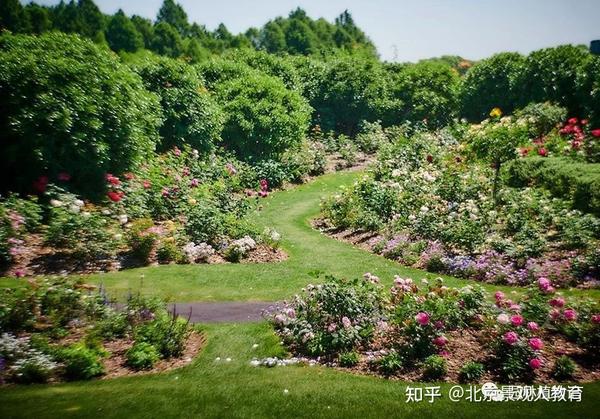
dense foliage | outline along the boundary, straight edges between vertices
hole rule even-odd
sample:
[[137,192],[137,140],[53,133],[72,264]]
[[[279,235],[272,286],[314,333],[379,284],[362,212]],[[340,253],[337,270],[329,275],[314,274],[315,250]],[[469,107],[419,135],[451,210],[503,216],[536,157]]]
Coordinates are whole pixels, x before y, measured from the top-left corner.
[[159,133],[161,138],[159,150],[165,150],[175,146],[181,147],[186,144],[202,152],[210,152],[219,141],[224,119],[221,111],[212,96],[204,87],[196,72],[188,65],[182,62],[167,58],[148,55],[133,63],[132,68],[139,74],[148,90],[158,95],[160,99],[163,117],[163,122],[159,129]]
[[0,39],[0,149],[5,161],[1,169],[2,188],[25,192],[40,191],[31,183],[43,177],[55,181],[60,173],[67,173],[78,190],[90,193],[101,183],[105,172],[122,172],[132,169],[155,149],[156,129],[160,115],[156,98],[144,89],[140,79],[121,64],[115,56],[87,41],[75,36],[53,33],[37,37],[4,35]]
[[[131,296],[124,308],[117,310],[102,290],[90,291],[88,286],[80,281],[72,281],[64,279],[46,279],[15,289],[3,289],[0,305],[0,360],[2,364],[0,371],[0,380],[27,383],[61,379],[72,380],[87,380],[105,374],[104,358],[112,356],[103,346],[115,340],[124,339],[124,344],[132,346],[126,352],[127,365],[134,369],[148,369],[161,359],[167,359],[181,355],[191,331],[188,321],[168,312],[165,304],[161,301]],[[136,342],[132,345],[127,343],[132,337]]]

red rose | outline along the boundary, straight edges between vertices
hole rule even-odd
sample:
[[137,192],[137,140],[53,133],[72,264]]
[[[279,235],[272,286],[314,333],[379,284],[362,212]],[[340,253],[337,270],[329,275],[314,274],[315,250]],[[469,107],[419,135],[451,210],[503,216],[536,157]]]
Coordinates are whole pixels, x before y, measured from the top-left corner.
[[68,182],[71,178],[70,174],[69,174],[65,172],[60,172],[57,177],[59,181],[61,181]]
[[46,190],[49,180],[47,176],[40,176],[38,179],[33,182],[33,187],[37,193],[42,193]]
[[600,137],[600,129],[596,129],[591,131],[592,136],[596,137]]
[[542,148],[538,149],[538,154],[543,157],[546,157],[548,154],[547,150],[545,148]]
[[427,161],[430,163],[434,162],[433,161],[433,156],[431,155],[427,155]]
[[588,124],[589,121],[586,119],[582,119],[581,121],[581,125],[585,125],[584,126]]
[[578,119],[574,117],[569,119],[568,118],[568,122],[570,125],[574,125],[578,123]]
[[108,193],[107,191],[107,197],[113,202],[119,202],[122,198],[123,195],[122,191],[121,193],[113,191],[109,191]]
[[119,178],[107,172],[106,177],[107,182],[113,185],[119,185],[120,183],[120,182]]
[[152,183],[148,180],[144,180],[143,182],[143,186],[145,190],[146,189],[150,188],[151,184]]

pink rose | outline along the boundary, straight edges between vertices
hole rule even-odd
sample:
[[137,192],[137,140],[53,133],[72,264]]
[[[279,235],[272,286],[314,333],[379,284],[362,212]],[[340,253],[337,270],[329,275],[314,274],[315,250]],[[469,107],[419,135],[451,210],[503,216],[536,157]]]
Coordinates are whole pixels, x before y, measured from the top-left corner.
[[518,326],[522,325],[524,319],[523,318],[521,315],[515,315],[511,317],[511,324],[514,326]]
[[334,332],[337,328],[337,325],[334,323],[332,323],[328,325],[327,331],[330,333]]
[[527,327],[528,329],[532,331],[536,331],[539,330],[539,325],[535,322],[528,322]]
[[441,347],[445,346],[448,342],[448,339],[444,336],[438,336],[433,339],[434,346],[435,345]]
[[529,363],[530,367],[535,370],[541,368],[542,364],[542,363],[541,359],[537,358],[534,358],[529,361]]
[[542,349],[544,345],[542,340],[539,338],[534,338],[536,337],[529,339],[529,346],[534,350],[540,350]]
[[564,298],[560,297],[555,297],[550,300],[549,299],[549,304],[554,307],[559,307],[559,308],[564,306],[565,302]]
[[504,341],[510,345],[513,345],[518,342],[519,338],[519,337],[516,332],[510,331],[508,332],[506,332],[503,337]]
[[350,319],[348,317],[344,316],[342,319],[342,323],[345,329],[346,328],[350,328],[352,324],[351,323]]
[[503,300],[505,296],[505,294],[501,291],[497,291],[494,295],[495,299],[498,301]]
[[595,314],[591,316],[591,319],[593,323],[600,324],[600,314]]
[[563,314],[566,320],[569,321],[575,321],[577,318],[577,312],[573,309],[569,309],[571,308],[564,310]]
[[420,312],[415,316],[415,319],[420,325],[424,326],[428,324],[430,320],[430,316],[426,313],[424,312]]
[[507,314],[503,313],[499,315],[498,314],[497,319],[498,323],[502,324],[504,325],[509,323],[510,319]]
[[546,292],[551,285],[551,281],[544,277],[542,277],[538,279],[538,283],[539,289]]

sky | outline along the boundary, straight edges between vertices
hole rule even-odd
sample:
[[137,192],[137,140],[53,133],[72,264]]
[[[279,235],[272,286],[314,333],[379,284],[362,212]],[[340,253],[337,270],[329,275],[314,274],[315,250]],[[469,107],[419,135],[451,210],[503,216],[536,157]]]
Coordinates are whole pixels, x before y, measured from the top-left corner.
[[[234,33],[243,32],[251,26],[259,27],[276,16],[285,16],[293,9],[301,7],[313,18],[323,17],[330,21],[346,9],[351,12],[357,25],[362,28],[375,44],[382,59],[390,61],[416,61],[420,59],[443,55],[459,55],[465,58],[476,60],[504,51],[517,51],[525,54],[537,49],[569,43],[589,45],[590,40],[600,39],[600,0],[373,0],[369,1],[351,0],[178,0],[187,13],[190,22],[197,22],[212,30],[222,22]],[[163,0],[95,0],[97,4],[104,13],[112,14],[121,8],[129,15],[135,14],[154,19]],[[55,5],[58,0],[37,0],[38,4]]]

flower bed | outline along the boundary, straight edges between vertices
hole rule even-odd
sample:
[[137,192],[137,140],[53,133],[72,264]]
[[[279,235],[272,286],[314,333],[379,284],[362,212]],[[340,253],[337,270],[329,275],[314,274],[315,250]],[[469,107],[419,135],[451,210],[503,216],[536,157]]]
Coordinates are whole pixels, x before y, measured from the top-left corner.
[[4,289],[0,306],[0,381],[21,383],[44,382],[53,382],[65,380],[84,380],[100,377],[113,377],[153,371],[160,371],[188,364],[201,348],[204,342],[202,335],[192,329],[187,320],[167,311],[165,304],[158,300],[150,300],[131,296],[123,310],[114,309],[103,292],[99,292],[80,282],[73,282],[62,279],[51,279],[31,282],[29,287],[17,289]]
[[[527,123],[506,120],[488,123],[492,128],[462,127],[449,128],[436,133],[421,132],[407,139],[401,132],[380,154],[370,173],[348,188],[323,202],[322,213],[328,225],[338,230],[357,230],[378,233],[382,238],[371,246],[372,250],[407,265],[460,277],[501,284],[527,285],[544,277],[552,279],[557,287],[594,287],[600,284],[599,258],[600,218],[571,209],[571,202],[552,197],[547,191],[528,188],[519,189],[503,186],[498,168],[511,159],[517,158],[515,147],[507,149],[503,142],[507,137],[518,133],[527,141]],[[495,152],[502,153],[502,157],[484,157],[488,155],[496,156]],[[497,138],[496,142],[484,138]],[[491,165],[483,164],[486,159]]]
[[126,173],[120,176],[108,173],[105,177],[106,183],[105,195],[94,199],[83,199],[69,191],[72,179],[68,173],[61,173],[53,184],[47,178],[37,183],[37,195],[25,198],[11,195],[0,202],[0,267],[6,274],[18,277],[35,274],[102,271],[160,263],[215,263],[248,260],[256,262],[268,262],[282,260],[286,254],[279,248],[280,234],[272,229],[260,230],[246,218],[253,206],[250,187],[257,191],[255,200],[268,196],[270,187],[267,180],[257,178],[253,168],[235,160],[222,158],[202,159],[194,149],[173,149],[149,161],[136,173]]
[[[570,301],[556,291],[549,280],[542,280],[530,287],[526,295],[518,299],[496,292],[492,299],[480,286],[469,286],[459,289],[445,288],[441,279],[417,284],[412,279],[396,277],[392,288],[387,293],[374,275],[367,273],[362,280],[343,281],[332,278],[322,285],[309,285],[298,295],[268,314],[275,329],[297,360],[347,368],[355,371],[412,381],[482,382],[493,379],[505,383],[522,382],[591,381],[600,379],[599,347],[600,343],[600,304],[596,301]],[[271,366],[287,364],[257,360],[252,364]]]

